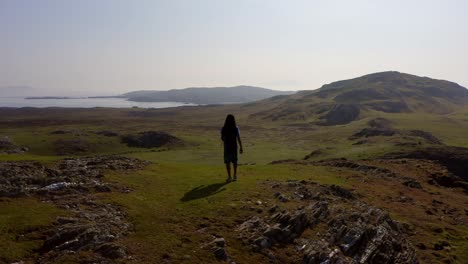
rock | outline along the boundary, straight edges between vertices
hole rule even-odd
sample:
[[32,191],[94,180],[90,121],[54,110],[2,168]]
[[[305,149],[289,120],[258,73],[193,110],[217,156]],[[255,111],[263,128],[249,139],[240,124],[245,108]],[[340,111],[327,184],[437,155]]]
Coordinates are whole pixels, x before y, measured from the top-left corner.
[[340,197],[342,197],[348,199],[353,199],[354,197],[354,196],[351,191],[348,190],[336,185],[331,185],[330,188],[331,191],[336,195]]
[[319,156],[324,153],[323,152],[323,151],[319,149],[320,150],[315,150],[310,153],[310,154],[307,155],[302,159],[306,160],[311,159],[315,157]]
[[[369,128],[365,128],[354,134],[348,139],[353,140],[365,137],[365,138],[372,137],[381,136],[388,137],[397,135],[403,137],[409,138],[415,141],[414,137],[418,138],[423,139],[428,143],[436,145],[441,145],[442,143],[439,139],[430,133],[425,131],[419,130],[398,130],[391,127],[391,121],[384,118],[377,118],[368,122]],[[408,146],[415,145],[414,142],[398,142],[397,145],[410,145]],[[357,145],[365,142],[361,141],[353,144]],[[417,144],[421,144],[420,142]]]
[[275,205],[271,207],[268,211],[269,213],[273,213],[277,211],[279,208],[279,206],[277,205]]
[[105,243],[96,248],[95,252],[99,253],[103,256],[112,259],[117,259],[126,257],[127,255],[125,248],[123,246],[113,243]]
[[213,253],[218,260],[227,261],[229,258],[228,251],[227,253],[226,246],[226,242],[224,238],[220,237],[218,238],[216,238],[211,242],[207,245],[213,245],[212,250]]
[[383,129],[388,129],[392,127],[392,121],[388,120],[389,119],[381,118],[380,117],[371,120],[367,123],[370,127],[374,128]]
[[408,158],[426,160],[434,161],[446,167],[451,174],[439,175],[435,175],[432,177],[440,186],[455,187],[457,181],[468,181],[468,174],[465,172],[468,171],[468,148],[447,146],[436,146],[432,147],[428,147],[408,152],[391,153],[384,156],[384,158],[390,159],[401,158]]
[[285,229],[285,230],[282,229],[280,225],[281,224],[277,224],[273,226],[268,228],[263,234],[263,236],[267,238],[274,243],[279,243],[284,242],[288,240],[289,231]]
[[346,264],[350,262],[343,254],[340,250],[336,248],[334,249],[330,248],[330,245],[324,241],[315,241],[309,247],[304,254],[302,263],[307,264],[316,264],[327,263],[342,264]]
[[52,135],[59,135],[72,133],[72,131],[70,130],[56,130],[49,133]]
[[404,195],[400,195],[398,199],[399,202],[404,203],[413,201],[414,200],[410,197]]
[[94,187],[96,192],[111,192],[112,190],[108,185],[102,184],[98,184]]
[[220,237],[221,238],[217,238],[211,243],[213,243],[217,246],[220,247],[224,247],[226,246],[226,242],[224,238]]
[[332,108],[324,115],[320,117],[322,121],[316,124],[321,125],[327,125],[325,126],[334,125],[338,125],[350,123],[358,118],[360,114],[360,110],[361,110],[359,106],[354,104],[337,104],[332,106]]
[[69,211],[73,215],[65,217],[57,217],[53,226],[41,231],[44,242],[39,252],[43,253],[37,263],[58,263],[57,258],[70,252],[86,251],[92,263],[110,263],[109,259],[125,257],[126,251],[121,245],[115,244],[115,240],[128,234],[132,229],[132,225],[125,220],[126,215],[119,206],[111,204],[104,204],[95,200],[91,193],[98,191],[112,191],[108,185],[101,182],[103,172],[110,169],[121,170],[131,170],[144,168],[149,162],[118,156],[98,156],[83,158],[72,158],[60,160],[52,167],[46,167],[38,162],[23,161],[19,162],[0,162],[0,196],[25,195],[36,196],[45,202],[53,204],[58,207]]
[[2,136],[1,138],[0,136],[0,148],[6,148],[10,147],[13,143],[11,139],[10,138],[6,136]]
[[367,174],[371,174],[372,176],[385,177],[394,178],[399,176],[390,170],[385,168],[363,164],[358,161],[352,161],[345,159],[329,159],[331,160],[326,160],[314,162],[310,163],[315,165],[335,167],[342,168],[346,168],[363,173]]
[[264,237],[265,236],[260,236],[254,240],[252,245],[253,245],[255,249],[260,250],[267,248],[268,248],[272,245],[268,238]]
[[386,136],[384,137],[392,136],[398,133],[396,132],[398,131],[388,128],[365,128],[352,135],[349,139],[352,140],[358,139],[364,137],[369,138],[367,137]]
[[72,185],[76,185],[76,183],[64,182],[57,182],[59,183],[54,183],[46,186],[42,188],[43,190],[50,191],[55,191],[60,190]]
[[228,255],[227,250],[223,247],[214,247],[213,249],[213,253],[218,260],[225,261],[228,259]]
[[57,140],[52,144],[54,144],[54,148],[57,155],[71,155],[82,154],[88,152],[93,148],[92,144],[82,139],[59,139],[61,140]]
[[421,242],[417,244],[416,243],[416,247],[422,250],[426,250],[427,248],[425,244]]
[[[273,251],[267,250],[273,246],[277,250],[295,243],[298,254],[302,254],[303,263],[406,263],[417,264],[415,250],[405,237],[406,227],[391,219],[387,212],[369,205],[355,198],[351,199],[350,192],[337,186],[331,186],[316,184],[293,184],[289,182],[281,186],[282,192],[319,193],[323,195],[317,196],[310,195],[302,201],[304,205],[296,209],[291,209],[280,212],[272,211],[270,218],[251,218],[238,226],[237,231],[241,240],[255,251],[260,251],[263,255],[275,257]],[[279,197],[286,194],[277,193],[275,196]],[[309,228],[313,232],[304,232]]]
[[403,185],[404,185],[408,187],[413,188],[422,189],[422,188],[421,184],[417,181],[413,179],[410,179],[405,181],[404,180]]
[[98,135],[100,135],[108,137],[116,137],[120,135],[116,132],[107,130],[103,130],[103,131],[94,132]]
[[277,197],[278,200],[284,203],[289,201],[289,199],[285,196],[283,194],[279,194]]
[[361,145],[366,144],[370,141],[366,140],[362,140],[358,141],[352,144],[353,145]]
[[172,145],[177,144],[181,144],[182,140],[167,133],[158,131],[146,131],[141,133],[122,136],[122,143],[126,143],[129,147],[150,148],[154,148],[163,146],[171,144]]
[[420,130],[409,130],[409,131],[405,133],[409,136],[418,137],[425,139],[428,142],[432,144],[441,145],[442,143],[440,140],[429,132],[424,131]]
[[446,247],[448,247],[451,245],[448,242],[444,241],[440,241],[434,244],[434,250],[442,250]]
[[29,151],[29,148],[25,147],[20,147],[15,144],[9,137],[5,136],[0,136],[0,153],[13,154],[18,154],[23,153]]
[[57,223],[62,224],[77,223],[79,220],[77,218],[69,217],[57,217],[56,219]]

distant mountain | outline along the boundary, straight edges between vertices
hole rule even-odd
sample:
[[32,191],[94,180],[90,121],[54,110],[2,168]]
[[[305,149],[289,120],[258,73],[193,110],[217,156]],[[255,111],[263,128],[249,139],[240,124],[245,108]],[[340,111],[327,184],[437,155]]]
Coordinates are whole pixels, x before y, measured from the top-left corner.
[[37,94],[37,91],[34,89],[28,86],[0,86],[0,97],[5,97],[24,96],[31,96]]
[[121,95],[130,101],[143,102],[166,102],[168,101],[201,104],[212,104],[235,103],[242,103],[255,101],[279,95],[287,95],[292,94],[295,92],[283,91],[279,91],[256,87],[248,86],[238,86],[234,87],[197,88],[176,89],[165,91],[135,91]]
[[390,113],[421,112],[439,114],[449,113],[464,105],[468,104],[468,90],[458,84],[443,80],[439,80],[402,73],[393,71],[371,74],[348,80],[339,81],[324,85],[319,90],[307,91],[302,91],[290,96],[275,97],[252,104],[250,107],[264,110],[256,112],[252,116],[275,120],[292,120],[296,119],[307,120],[315,120],[319,124],[328,125],[345,124],[357,119],[366,112],[373,111]]

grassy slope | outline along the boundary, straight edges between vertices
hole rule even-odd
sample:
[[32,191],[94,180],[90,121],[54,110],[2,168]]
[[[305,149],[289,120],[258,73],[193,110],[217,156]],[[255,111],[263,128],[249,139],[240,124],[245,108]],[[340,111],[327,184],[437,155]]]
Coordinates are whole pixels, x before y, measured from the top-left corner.
[[[211,235],[221,235],[227,239],[230,252],[239,263],[256,261],[265,262],[264,258],[249,253],[235,238],[234,228],[237,222],[255,213],[244,208],[259,199],[269,204],[273,202],[271,193],[258,185],[264,180],[311,179],[318,182],[357,187],[368,201],[386,208],[402,221],[410,221],[412,216],[398,213],[399,207],[388,206],[351,178],[345,177],[347,172],[332,170],[323,167],[283,165],[265,165],[273,160],[301,158],[315,149],[325,149],[324,153],[320,158],[344,157],[353,158],[370,158],[396,149],[386,138],[377,138],[375,143],[364,146],[353,146],[348,137],[365,126],[368,119],[375,117],[377,113],[367,112],[364,119],[347,125],[330,127],[300,126],[289,126],[248,118],[249,112],[237,112],[237,105],[215,108],[210,107],[177,109],[175,114],[168,114],[169,110],[110,110],[102,109],[43,113],[39,115],[10,115],[8,123],[0,119],[0,135],[10,135],[18,145],[30,146],[31,150],[28,154],[16,155],[0,155],[0,160],[39,160],[50,163],[59,158],[55,155],[52,142],[57,139],[75,137],[71,135],[51,135],[50,132],[59,129],[80,130],[87,135],[77,136],[97,146],[83,155],[120,153],[154,162],[145,171],[107,174],[106,179],[131,186],[135,191],[128,194],[103,194],[101,198],[121,204],[127,209],[130,218],[135,225],[136,232],[124,240],[138,263],[158,262],[167,257],[175,263],[213,262],[213,256],[199,246],[211,240]],[[464,132],[468,127],[468,111],[461,111],[450,115],[441,116],[417,114],[378,114],[394,121],[395,127],[403,129],[421,129],[432,133],[450,145],[468,146],[468,138]],[[239,162],[249,164],[240,167],[240,182],[224,185],[225,173],[222,163],[222,148],[219,138],[219,129],[227,112],[237,114],[246,152]],[[49,224],[60,211],[33,200],[27,200],[26,206],[8,207],[12,200],[0,200],[0,230],[10,229],[16,234],[27,228]],[[119,143],[119,139],[99,136],[92,132],[105,129],[114,130],[123,133],[148,130],[162,130],[173,134],[188,142],[186,146],[158,152],[129,148]],[[38,243],[24,243],[18,246],[11,235],[0,235],[0,245],[15,245],[17,252],[0,250],[0,259],[15,260],[26,258],[38,247]],[[466,241],[459,241],[454,254],[462,256],[462,252],[468,252]],[[15,216],[22,216],[23,221],[4,221]],[[461,228],[457,232],[468,234],[466,229]],[[56,120],[54,122],[45,122],[44,118]],[[208,230],[203,231],[203,226],[209,226]],[[14,203],[24,203],[20,199]]]
[[28,237],[22,237],[21,234],[27,231],[33,231],[48,226],[58,215],[66,215],[67,213],[58,209],[51,205],[44,204],[34,199],[25,198],[17,199],[10,199],[4,198],[0,200],[0,263],[11,263],[18,260],[34,256],[33,250],[41,246],[42,239],[38,233],[34,232],[29,234]]

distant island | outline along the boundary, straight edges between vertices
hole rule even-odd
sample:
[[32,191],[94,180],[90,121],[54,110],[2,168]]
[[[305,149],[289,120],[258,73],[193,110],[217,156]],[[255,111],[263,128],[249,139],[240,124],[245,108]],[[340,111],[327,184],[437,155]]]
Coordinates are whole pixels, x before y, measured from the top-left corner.
[[27,100],[58,100],[81,99],[121,98],[134,102],[174,102],[190,104],[221,104],[246,103],[265,99],[280,95],[290,95],[296,93],[295,91],[282,91],[250,86],[237,86],[233,87],[216,87],[210,88],[206,87],[164,90],[145,90],[129,92],[121,95],[111,96],[95,96],[81,97],[59,96],[33,96],[23,97]]
[[36,100],[40,99],[45,100],[53,100],[72,99],[93,99],[112,98],[126,98],[122,96],[96,96],[80,97],[76,97],[58,96],[34,96],[32,97],[26,97],[23,99],[32,100]]
[[164,91],[153,91],[149,90],[143,91],[136,91],[123,94],[119,97],[126,98],[130,101],[139,102],[177,102],[199,104],[218,104],[241,103],[251,102],[268,98],[279,95],[287,95],[295,93],[291,91],[280,91],[257,87],[249,86],[236,86],[234,87],[220,87],[208,88],[206,87],[194,88],[176,89]]

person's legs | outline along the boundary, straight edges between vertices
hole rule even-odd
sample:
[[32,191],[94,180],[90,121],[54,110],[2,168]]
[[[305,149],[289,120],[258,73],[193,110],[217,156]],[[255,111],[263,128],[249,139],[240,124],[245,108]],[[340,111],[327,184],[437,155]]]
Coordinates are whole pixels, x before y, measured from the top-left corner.
[[226,162],[226,168],[228,176],[228,179],[226,180],[230,181],[231,179],[231,169],[229,161],[227,164]]
[[234,171],[234,180],[237,180],[237,163],[233,163]]

